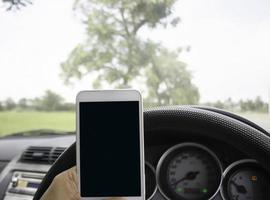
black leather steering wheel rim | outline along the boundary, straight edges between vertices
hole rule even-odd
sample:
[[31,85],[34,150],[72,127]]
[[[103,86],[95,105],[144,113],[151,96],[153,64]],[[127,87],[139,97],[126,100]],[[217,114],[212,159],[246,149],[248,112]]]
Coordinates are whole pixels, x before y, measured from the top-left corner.
[[[185,107],[178,106],[176,107],[162,107],[144,111],[145,145],[150,144],[155,142],[157,134],[161,137],[167,136],[172,137],[178,134],[187,133],[195,134],[198,136],[207,137],[220,140],[233,146],[243,152],[248,156],[259,161],[265,169],[270,169],[270,138],[264,133],[251,124],[247,124],[232,117],[221,114],[210,110],[190,107]],[[40,199],[49,186],[56,175],[69,168],[76,165],[76,145],[74,143],[66,150],[50,169],[44,178],[34,197],[34,200]]]

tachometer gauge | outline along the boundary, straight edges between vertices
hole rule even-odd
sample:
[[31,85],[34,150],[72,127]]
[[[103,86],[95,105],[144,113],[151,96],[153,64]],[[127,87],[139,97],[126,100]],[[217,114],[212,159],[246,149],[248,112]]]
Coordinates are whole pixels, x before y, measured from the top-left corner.
[[221,189],[221,193],[224,200],[263,200],[270,199],[270,176],[268,172],[260,166],[256,161],[252,160],[243,160],[234,163],[227,168],[224,173],[224,178]]
[[160,160],[158,164],[157,173],[157,177],[158,185],[160,190],[167,199],[182,200],[206,200],[210,199],[215,196],[218,190],[221,183],[222,177],[222,168],[220,162],[216,156],[212,151],[205,147],[201,145],[193,143],[184,143],[173,147],[166,151]]

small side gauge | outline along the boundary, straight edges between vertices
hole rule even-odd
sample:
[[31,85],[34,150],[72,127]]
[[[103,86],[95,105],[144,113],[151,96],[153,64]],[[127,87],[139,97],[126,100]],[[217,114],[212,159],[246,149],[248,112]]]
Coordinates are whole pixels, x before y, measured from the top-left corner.
[[222,168],[220,162],[216,156],[212,151],[205,147],[201,145],[193,143],[184,143],[175,146],[166,151],[161,158],[158,164],[157,171],[157,176],[158,186],[161,192],[167,199],[180,200],[207,200],[213,198],[217,192],[221,184],[222,176]]
[[270,174],[264,169],[254,160],[242,160],[234,163],[229,166],[225,171],[223,175],[224,176],[221,189],[221,194],[224,200],[263,200],[270,199]]
[[153,197],[157,189],[156,178],[155,169],[147,162],[145,162],[145,179],[146,195],[146,199],[149,200]]

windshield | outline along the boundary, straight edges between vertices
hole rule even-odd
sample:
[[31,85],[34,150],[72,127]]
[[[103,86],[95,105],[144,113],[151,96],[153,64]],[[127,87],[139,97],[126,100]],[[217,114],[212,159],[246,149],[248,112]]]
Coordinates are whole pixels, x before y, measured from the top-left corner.
[[201,1],[191,0],[105,0],[69,0],[53,1],[31,0],[0,0],[0,105],[0,136],[21,132],[42,129],[60,131],[75,131],[75,96],[79,90],[100,89],[131,88],[141,90],[144,100],[144,107],[150,107],[172,105],[196,105],[209,106],[227,110],[245,117],[270,130],[270,67],[270,60],[268,56],[270,49],[270,8],[269,1],[243,0],[238,1],[228,0],[205,0]]

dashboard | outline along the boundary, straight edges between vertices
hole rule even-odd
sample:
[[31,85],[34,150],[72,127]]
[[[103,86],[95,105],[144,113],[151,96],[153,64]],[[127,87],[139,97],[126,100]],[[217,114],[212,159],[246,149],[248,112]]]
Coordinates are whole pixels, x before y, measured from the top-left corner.
[[148,199],[159,199],[200,200],[205,199],[228,200],[246,200],[251,199],[262,200],[270,198],[269,188],[270,182],[269,172],[260,165],[256,160],[248,158],[245,154],[238,151],[238,150],[216,141],[194,141],[183,140],[172,144],[149,147],[146,151],[146,157],[147,163],[150,167],[146,166],[146,180],[146,195]]
[[0,199],[11,200],[25,200],[32,199],[39,185],[46,173],[50,168],[53,162],[59,157],[61,153],[73,143],[75,142],[75,134],[72,135],[42,136],[13,137],[0,139]]
[[[201,132],[194,132],[183,129],[148,129],[146,125],[145,154],[146,199],[151,200],[205,200],[209,199],[218,200],[262,200],[269,199],[270,195],[269,187],[270,183],[269,169],[268,171],[261,162],[236,145],[232,145],[222,139],[211,137],[212,133],[207,135],[204,128],[197,124],[192,124],[192,126],[197,126]],[[75,142],[75,134],[71,135],[6,138],[0,139],[0,199],[9,200],[25,200],[32,199],[47,173],[60,155],[71,145]],[[218,132],[215,134],[223,134]]]

